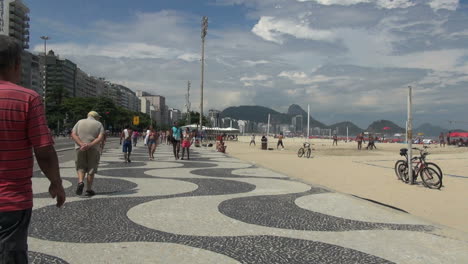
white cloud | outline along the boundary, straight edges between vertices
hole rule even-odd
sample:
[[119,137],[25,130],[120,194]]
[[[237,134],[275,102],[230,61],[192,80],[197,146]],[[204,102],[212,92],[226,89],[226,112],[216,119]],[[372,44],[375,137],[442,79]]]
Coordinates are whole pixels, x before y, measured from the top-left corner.
[[255,61],[251,60],[245,60],[243,61],[246,65],[250,66],[254,66],[262,64],[266,64],[270,62],[266,60],[259,60]]
[[177,58],[190,62],[192,62],[201,60],[201,56],[199,54],[193,53],[186,53],[179,55]]
[[[411,7],[416,5],[416,1],[406,0],[296,0],[299,2],[303,2],[314,1],[322,5],[340,5],[347,6],[365,3],[371,3],[376,5],[380,8],[390,9],[401,8],[406,8]],[[460,0],[431,0],[430,2],[426,2],[432,9],[436,10],[443,9],[452,10],[452,11],[457,9]]]
[[273,17],[267,16],[262,16],[256,25],[252,28],[252,32],[262,38],[268,41],[274,42],[279,44],[283,44],[284,40],[284,35],[289,35],[299,39],[315,40],[324,41],[331,41],[335,39],[334,35],[331,31],[323,30],[316,30],[309,27],[304,21],[300,21],[296,22],[292,20],[284,19],[278,19]]
[[335,81],[349,79],[348,77],[338,76],[339,77],[333,76],[327,76],[319,74],[309,77],[306,73],[302,72],[292,71],[283,71],[277,76],[282,77],[289,79],[295,83],[295,84],[302,85],[312,84],[317,83]]
[[314,1],[322,5],[342,5],[347,6],[359,4],[364,3],[373,3],[377,5],[378,7],[383,8],[389,9],[398,8],[407,8],[411,6],[412,6],[416,5],[410,1],[412,0],[298,0],[299,2]]
[[453,11],[457,9],[459,2],[459,0],[433,0],[429,2],[430,7],[435,10],[444,9],[451,10]]
[[266,86],[271,87],[273,84],[272,80],[268,81],[271,77],[271,76],[261,74],[257,74],[257,75],[249,77],[245,76],[241,78],[240,79],[240,80],[246,88],[247,87],[251,87],[257,85]]

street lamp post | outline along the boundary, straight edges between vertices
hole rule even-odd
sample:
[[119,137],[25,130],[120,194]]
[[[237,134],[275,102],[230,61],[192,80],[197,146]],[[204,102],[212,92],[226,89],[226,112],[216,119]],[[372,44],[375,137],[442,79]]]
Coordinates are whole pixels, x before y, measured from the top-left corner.
[[47,84],[47,40],[48,40],[51,38],[47,36],[42,36],[40,37],[43,41],[44,39],[44,76],[43,93],[43,97],[44,109],[46,109],[46,102]]
[[201,93],[200,112],[200,130],[202,130],[203,110],[203,97],[204,77],[204,58],[205,38],[207,33],[208,23],[208,17],[204,16],[203,15],[202,22],[201,38],[202,40],[202,48],[201,67]]

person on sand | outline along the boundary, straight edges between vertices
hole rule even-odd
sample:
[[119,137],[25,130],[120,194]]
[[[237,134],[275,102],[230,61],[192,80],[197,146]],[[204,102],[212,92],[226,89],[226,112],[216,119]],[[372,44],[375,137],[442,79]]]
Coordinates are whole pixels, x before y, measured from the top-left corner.
[[356,140],[358,144],[357,146],[358,150],[361,150],[362,149],[362,145],[363,139],[364,138],[362,133],[360,133],[356,138]]
[[370,149],[371,150],[375,148],[376,149],[377,149],[375,145],[375,138],[371,135],[369,135],[369,139],[368,146],[367,145],[366,149]]
[[442,146],[445,147],[445,143],[444,134],[441,132],[439,136],[439,142],[441,148]]
[[337,134],[334,134],[333,137],[333,141],[332,146],[336,144],[336,147],[338,142]]
[[280,133],[279,137],[278,135],[277,150],[280,145],[282,146],[282,151],[284,148],[283,141],[282,141],[284,137],[283,134],[284,133]]
[[250,147],[253,142],[254,146],[256,146],[255,139],[255,134],[252,134],[251,139],[251,140],[249,145]]

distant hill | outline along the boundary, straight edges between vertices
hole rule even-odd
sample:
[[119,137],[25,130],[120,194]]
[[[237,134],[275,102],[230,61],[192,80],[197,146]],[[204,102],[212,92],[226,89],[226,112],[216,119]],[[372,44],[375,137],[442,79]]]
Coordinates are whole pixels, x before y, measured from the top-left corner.
[[346,135],[346,130],[348,127],[348,134],[351,135],[357,135],[362,132],[364,131],[364,130],[353,123],[348,121],[344,121],[346,122],[342,122],[330,125],[330,126],[327,127],[335,131],[338,127],[338,135]]
[[447,133],[448,131],[448,130],[441,127],[432,125],[428,123],[425,123],[414,129],[415,134],[416,133],[424,133],[425,136],[430,136],[435,137],[439,135],[440,135],[441,131],[443,133]]
[[290,124],[292,119],[286,114],[280,113],[272,109],[266,107],[260,106],[239,106],[235,107],[229,107],[223,110],[220,115],[222,117],[229,117],[240,120],[247,120],[257,122],[267,123],[268,118],[268,114],[270,114],[271,123],[285,123]]
[[[400,127],[391,121],[387,120],[378,120],[380,121],[375,121],[371,124],[369,126],[367,129],[368,132],[375,133],[384,133],[384,132],[388,134],[401,133],[406,133],[405,129]],[[391,128],[387,130],[384,130],[385,126]]]
[[[307,112],[298,105],[296,104],[292,104],[288,109],[288,110],[287,114],[292,117],[299,115],[302,115],[303,117],[304,126],[307,127]],[[310,118],[310,127],[318,127],[323,128],[327,127],[326,125],[315,119],[311,117]]]

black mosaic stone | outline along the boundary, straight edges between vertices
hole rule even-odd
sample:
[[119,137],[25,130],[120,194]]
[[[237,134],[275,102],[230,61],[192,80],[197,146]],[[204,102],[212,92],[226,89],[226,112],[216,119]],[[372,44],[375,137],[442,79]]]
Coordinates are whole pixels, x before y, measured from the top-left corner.
[[30,264],[67,264],[69,263],[57,257],[52,256],[41,253],[30,251],[28,253],[28,260]]
[[122,161],[102,161],[103,163],[107,163],[106,164],[99,167],[100,168],[122,168],[137,167],[141,167],[146,165],[146,162],[141,162],[141,161],[126,163],[125,163],[122,158]]
[[300,197],[313,194],[328,192],[323,189],[312,187],[310,191],[296,194],[257,196],[238,198],[223,201],[218,208],[221,213],[227,216],[243,222],[270,227],[298,230],[321,231],[332,231],[336,232],[358,230],[379,230],[377,229],[390,230],[423,231],[432,231],[434,227],[423,225],[394,224],[382,223],[376,223],[352,220],[328,215],[304,209],[297,206],[294,201]]
[[[174,243],[204,249],[228,256],[242,263],[263,263],[267,264],[274,263],[392,263],[385,260],[359,251],[320,242],[272,236],[217,237],[180,235],[155,230],[136,224],[127,218],[126,213],[129,209],[139,204],[153,200],[152,197],[141,198],[96,199],[70,203],[62,210],[51,207],[46,208],[42,211],[38,209],[34,211],[30,232],[30,236],[55,241],[82,243],[148,242],[157,242]],[[52,229],[55,232],[47,232]]]
[[203,169],[199,169],[191,171],[191,173],[196,175],[209,177],[226,178],[255,178],[276,179],[287,179],[289,178],[281,177],[271,177],[267,175],[262,176],[260,175],[243,175],[233,174],[233,171],[241,169],[245,169],[256,168],[255,166],[249,166],[251,167],[241,168],[223,168]]
[[[137,184],[129,181],[117,179],[99,178],[95,177],[93,184],[93,189],[96,193],[96,195],[106,195],[119,193],[125,191],[129,191],[137,187]],[[75,192],[77,187],[78,179],[76,178],[64,177],[66,178],[61,178],[71,182],[73,185],[65,189],[66,196],[69,197],[76,196]],[[50,194],[47,192],[42,193],[34,194],[33,198],[50,198]]]
[[[217,179],[177,179],[175,180],[190,182],[200,186],[195,190],[190,192],[171,195],[146,197],[121,197],[94,199],[89,199],[66,203],[63,208],[58,209],[54,206],[48,206],[34,210],[30,230],[30,236],[48,240],[67,242],[101,242],[141,241],[136,238],[140,235],[144,237],[146,233],[152,231],[145,228],[142,234],[138,233],[140,226],[134,223],[126,217],[128,210],[140,204],[145,203],[153,200],[193,196],[221,195],[250,192],[255,189],[254,185],[246,183],[234,181]],[[53,234],[48,230],[54,230]]]

